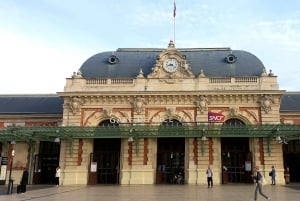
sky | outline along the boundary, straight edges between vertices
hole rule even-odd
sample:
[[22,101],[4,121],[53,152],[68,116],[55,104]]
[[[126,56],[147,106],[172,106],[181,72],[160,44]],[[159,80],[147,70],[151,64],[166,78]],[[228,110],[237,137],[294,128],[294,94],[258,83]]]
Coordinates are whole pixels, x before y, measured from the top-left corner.
[[[88,58],[98,53],[106,51],[115,51],[119,48],[166,48],[170,40],[174,38],[174,0],[61,0],[0,0],[0,67],[1,71],[0,88],[0,94],[54,94],[58,92],[63,92],[66,80],[72,76]],[[281,90],[292,91],[300,91],[299,77],[300,73],[300,14],[300,0],[176,0],[175,35],[175,42],[176,48],[204,48],[229,47],[234,50],[245,50],[257,56],[263,63],[267,70],[271,70],[278,78],[278,83]]]

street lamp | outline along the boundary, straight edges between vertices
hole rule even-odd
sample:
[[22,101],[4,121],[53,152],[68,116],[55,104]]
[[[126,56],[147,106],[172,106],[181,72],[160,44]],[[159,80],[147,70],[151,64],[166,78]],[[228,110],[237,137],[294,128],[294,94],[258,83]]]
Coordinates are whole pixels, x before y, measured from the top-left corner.
[[[15,150],[13,148],[13,147],[12,147],[11,156],[10,170],[9,179],[7,194],[12,194],[13,192],[13,181],[11,177],[12,172],[13,160],[13,159],[15,155]],[[10,145],[11,144],[13,146],[13,145],[17,143],[15,141],[11,141]]]
[[207,139],[206,135],[205,134],[206,131],[204,127],[202,130],[201,143],[201,148],[202,156],[204,156],[204,143]]

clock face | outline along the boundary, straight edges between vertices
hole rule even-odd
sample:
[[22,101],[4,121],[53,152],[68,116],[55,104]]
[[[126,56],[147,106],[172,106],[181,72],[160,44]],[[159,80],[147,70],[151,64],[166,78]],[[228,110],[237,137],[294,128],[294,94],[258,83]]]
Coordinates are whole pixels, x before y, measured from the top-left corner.
[[176,59],[172,58],[173,59],[168,59],[164,61],[164,65],[163,66],[165,71],[170,72],[171,72],[171,73],[176,71],[179,65],[179,63]]

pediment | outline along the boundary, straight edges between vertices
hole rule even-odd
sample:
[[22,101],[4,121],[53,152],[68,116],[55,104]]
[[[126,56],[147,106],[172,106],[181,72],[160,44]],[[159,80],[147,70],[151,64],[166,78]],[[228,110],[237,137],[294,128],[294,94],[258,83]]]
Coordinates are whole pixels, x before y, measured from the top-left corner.
[[170,42],[167,49],[161,52],[157,57],[156,62],[152,69],[151,73],[148,76],[148,78],[194,78],[195,76],[192,72],[189,64],[186,59],[185,55],[184,55],[179,51],[175,48],[173,41],[170,41]]

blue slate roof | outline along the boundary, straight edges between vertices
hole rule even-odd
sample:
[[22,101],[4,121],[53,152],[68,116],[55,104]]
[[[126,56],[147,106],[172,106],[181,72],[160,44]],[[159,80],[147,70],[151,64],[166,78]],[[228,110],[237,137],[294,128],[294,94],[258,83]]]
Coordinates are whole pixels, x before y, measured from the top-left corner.
[[[246,76],[260,76],[264,67],[263,63],[254,55],[248,52],[240,50],[232,50],[228,48],[187,48],[185,49],[177,49],[181,54],[185,56],[188,63],[190,64],[192,72],[197,76],[202,68],[206,76],[211,77],[220,77],[229,76],[233,77]],[[146,76],[150,74],[159,54],[167,49],[149,48],[121,48],[114,52],[110,51],[97,54],[87,59],[82,65],[80,69],[82,73],[83,78],[103,78],[107,77],[134,78],[138,75],[141,68]],[[0,114],[63,114],[63,99],[56,95],[50,94],[46,95],[38,94],[36,95],[0,95]],[[281,99],[280,111],[300,111],[300,92],[287,92]],[[236,59],[234,62],[229,62],[224,59],[233,54]],[[111,58],[115,58],[117,62],[112,62]]]
[[[56,95],[0,95],[0,115],[7,114],[63,114],[63,99]],[[281,99],[280,112],[293,112],[300,111],[300,92],[286,92]]]
[[0,95],[0,114],[55,114],[62,114],[63,112],[63,99],[60,97],[56,95]]
[[[193,74],[197,76],[202,68],[206,76],[211,77],[222,77],[226,76],[230,77],[249,76],[260,76],[264,67],[263,63],[254,55],[248,52],[240,50],[232,50],[228,48],[189,48],[185,49],[176,49],[182,54],[186,56],[186,60],[190,64]],[[123,78],[136,78],[141,68],[146,76],[150,74],[151,70],[156,62],[157,56],[166,49],[135,48],[127,48],[125,49],[118,49],[117,51],[103,52],[95,55],[86,60],[82,65],[80,69],[84,78],[94,78],[99,77],[103,78],[107,77],[116,78],[116,77]],[[235,62],[231,63],[227,62],[225,58],[230,54],[234,55],[236,58]],[[118,62],[113,63],[109,62],[109,58],[113,56],[116,57]]]
[[282,96],[281,101],[280,108],[280,112],[300,112],[300,92],[287,92]]

